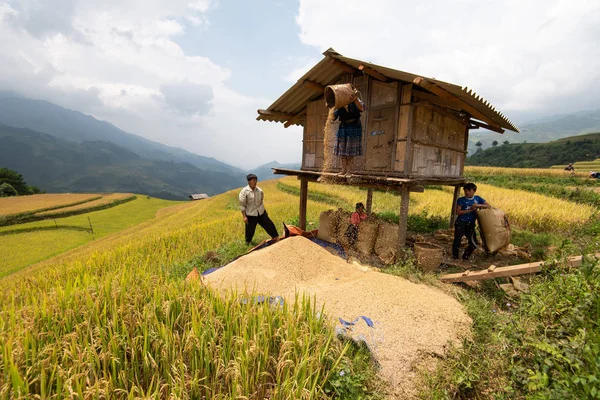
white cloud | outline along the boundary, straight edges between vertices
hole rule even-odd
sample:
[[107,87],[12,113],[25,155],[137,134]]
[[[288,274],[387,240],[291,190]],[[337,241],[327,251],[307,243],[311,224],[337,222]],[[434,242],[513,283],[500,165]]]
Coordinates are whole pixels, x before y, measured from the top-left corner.
[[256,110],[270,102],[265,99],[247,98],[229,89],[227,83],[232,72],[205,57],[187,55],[173,39],[185,33],[186,25],[209,24],[205,13],[216,4],[208,0],[93,0],[58,0],[54,1],[26,0],[0,0],[0,90],[10,90],[30,97],[43,99],[108,120],[123,129],[166,144],[180,147],[248,168],[270,161],[278,155],[282,162],[299,159],[300,136],[296,133],[297,142],[292,146],[288,145],[290,136],[275,136],[273,129],[255,121]]
[[472,0],[455,1],[433,0],[418,3],[392,0],[375,0],[369,3],[356,0],[301,0],[297,21],[301,30],[300,38],[306,44],[318,47],[322,51],[331,47],[345,55],[471,87],[508,114],[547,113],[597,107],[600,99],[600,5],[599,1],[571,0],[492,1]]
[[297,65],[301,65],[292,70],[284,79],[287,82],[294,83],[310,70],[319,60],[315,58],[293,58],[293,62]]
[[5,20],[7,20],[18,16],[19,13],[7,3],[0,3],[0,21]]

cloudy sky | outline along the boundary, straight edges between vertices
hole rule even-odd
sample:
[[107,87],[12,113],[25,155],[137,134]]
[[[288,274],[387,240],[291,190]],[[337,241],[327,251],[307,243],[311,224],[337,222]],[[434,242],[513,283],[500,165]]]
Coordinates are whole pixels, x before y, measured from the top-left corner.
[[31,98],[42,99],[107,120],[121,128],[144,137],[248,168],[276,159],[282,163],[300,160],[301,138],[300,129],[255,120],[257,108],[266,108],[321,57],[321,53],[331,46],[342,54],[473,88],[517,123],[557,113],[600,108],[600,2],[596,0],[494,0],[425,0],[420,2],[392,0],[299,0],[0,0],[0,90],[12,91]]

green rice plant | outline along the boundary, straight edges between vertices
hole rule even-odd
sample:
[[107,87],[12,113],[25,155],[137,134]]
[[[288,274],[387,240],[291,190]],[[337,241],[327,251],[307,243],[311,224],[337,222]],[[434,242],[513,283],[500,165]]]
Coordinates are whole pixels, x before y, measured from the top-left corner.
[[[330,398],[332,393],[325,393],[328,382],[350,364],[357,375],[370,376],[364,369],[373,367],[367,363],[356,364],[347,355],[349,346],[337,339],[327,317],[313,306],[313,301],[301,297],[278,308],[241,300],[254,295],[235,293],[219,296],[197,284],[187,284],[182,281],[183,271],[173,272],[178,266],[243,237],[243,223],[239,211],[226,209],[231,193],[182,207],[118,233],[110,235],[4,278],[0,301],[0,398],[130,397],[175,398],[271,398],[275,399]],[[274,183],[267,185],[267,208],[276,225],[298,211],[294,196],[277,191]],[[310,201],[309,219],[315,220],[326,206]],[[370,388],[352,384],[359,398],[369,398]],[[240,249],[228,249],[221,254],[225,259]],[[266,235],[260,232],[257,241]],[[352,382],[363,382],[361,377]]]

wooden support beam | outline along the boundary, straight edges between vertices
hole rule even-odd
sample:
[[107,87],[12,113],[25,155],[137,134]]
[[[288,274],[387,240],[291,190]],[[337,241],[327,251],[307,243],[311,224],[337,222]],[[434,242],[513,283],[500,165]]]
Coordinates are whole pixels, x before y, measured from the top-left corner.
[[444,108],[448,108],[458,112],[462,111],[462,107],[458,102],[452,101],[448,99],[443,99],[438,96],[433,94],[420,91],[414,90],[412,94],[417,100],[425,101],[430,103]]
[[304,86],[316,92],[324,92],[325,88],[325,86],[309,80],[304,80],[303,83]]
[[[408,173],[407,162],[409,151],[409,141],[408,143],[409,132],[412,126],[412,110],[413,108],[410,104],[412,99],[413,85],[411,84],[407,84],[405,85],[401,85],[400,101],[398,123],[398,129],[395,136],[396,136],[397,142],[394,149],[394,170]],[[406,141],[406,144],[403,146],[397,141]]]
[[[542,262],[537,262],[504,267],[489,268],[485,270],[477,271],[472,271],[468,274],[462,273],[448,274],[441,277],[440,280],[447,283],[456,282],[462,282],[476,280],[482,280],[500,277],[514,276],[519,275],[539,272],[546,261],[540,261]],[[582,263],[582,256],[568,258],[568,263],[573,267],[579,267]],[[596,258],[600,256],[600,254],[596,254]]]
[[295,124],[305,115],[306,115],[306,108],[304,108],[304,109],[284,123],[284,128],[287,128]]
[[360,174],[352,174],[350,178],[340,178],[337,173],[331,172],[323,172],[317,169],[311,169],[297,170],[281,168],[271,168],[275,174],[284,175],[297,176],[300,178],[312,179],[311,178],[317,179],[322,176],[330,178],[332,183],[339,184],[350,184],[355,186],[391,189],[399,190],[401,186],[405,185],[409,186],[409,191],[421,191],[419,186],[426,185],[439,185],[454,186],[460,184],[464,184],[465,178],[449,177],[430,177],[400,178]]
[[259,115],[264,116],[271,117],[279,119],[288,120],[296,115],[292,114],[274,111],[259,109],[257,111]]
[[384,82],[389,82],[390,80],[389,78],[375,70],[370,67],[361,64],[358,69],[364,73],[371,76],[372,77],[379,81]]
[[402,185],[400,192],[401,196],[401,200],[399,218],[399,231],[397,247],[398,251],[400,255],[406,243],[407,231],[407,223],[409,204],[409,189],[407,185]]
[[306,219],[307,209],[308,187],[308,179],[301,179],[300,188],[300,194],[299,217],[299,221],[300,229],[306,230]]
[[425,146],[429,146],[452,151],[465,154],[468,152],[466,150],[458,149],[455,148],[450,146],[443,145],[426,140],[421,140],[412,138],[412,143],[419,144]]
[[506,131],[504,129],[493,126],[488,125],[478,121],[472,120],[470,120],[469,123],[479,128],[479,127],[482,128],[497,132],[501,134],[502,134]]
[[332,57],[331,56],[331,61],[332,65],[333,65],[347,73],[353,74],[357,72],[358,70],[351,66],[339,60]]
[[451,213],[450,222],[450,227],[451,229],[454,225],[455,220],[457,215],[456,214],[456,206],[460,193],[460,185],[456,185],[454,191],[452,203]]
[[[405,175],[412,173],[414,150],[414,146],[412,142],[412,133],[415,122],[413,116],[415,107],[411,104],[409,104],[406,108],[405,120],[399,122],[405,124],[404,131],[401,133],[405,134],[406,144],[405,149],[404,166],[403,170]],[[413,84],[409,84],[403,86],[402,98],[403,104],[406,99],[410,103],[412,98]],[[401,108],[401,115],[403,110]]]
[[372,209],[373,191],[372,187],[371,189],[370,187],[367,191],[366,210],[367,215],[371,215]]
[[477,119],[485,122],[491,126],[498,128],[501,128],[497,123],[470,105],[461,99],[455,96],[449,92],[424,78],[418,77],[413,80],[414,84],[418,85],[440,97],[441,98],[450,102],[454,102],[460,105],[461,109],[467,112],[473,117]]

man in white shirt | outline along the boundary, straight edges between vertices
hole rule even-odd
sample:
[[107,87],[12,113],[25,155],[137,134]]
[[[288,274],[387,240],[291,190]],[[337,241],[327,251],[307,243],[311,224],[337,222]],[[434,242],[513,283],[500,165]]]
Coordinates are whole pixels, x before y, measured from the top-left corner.
[[257,176],[250,173],[247,177],[248,185],[241,190],[239,194],[239,200],[241,212],[245,223],[245,239],[247,244],[250,244],[254,235],[257,223],[274,239],[279,236],[276,228],[274,224],[270,219],[264,207],[264,193],[257,185]]

